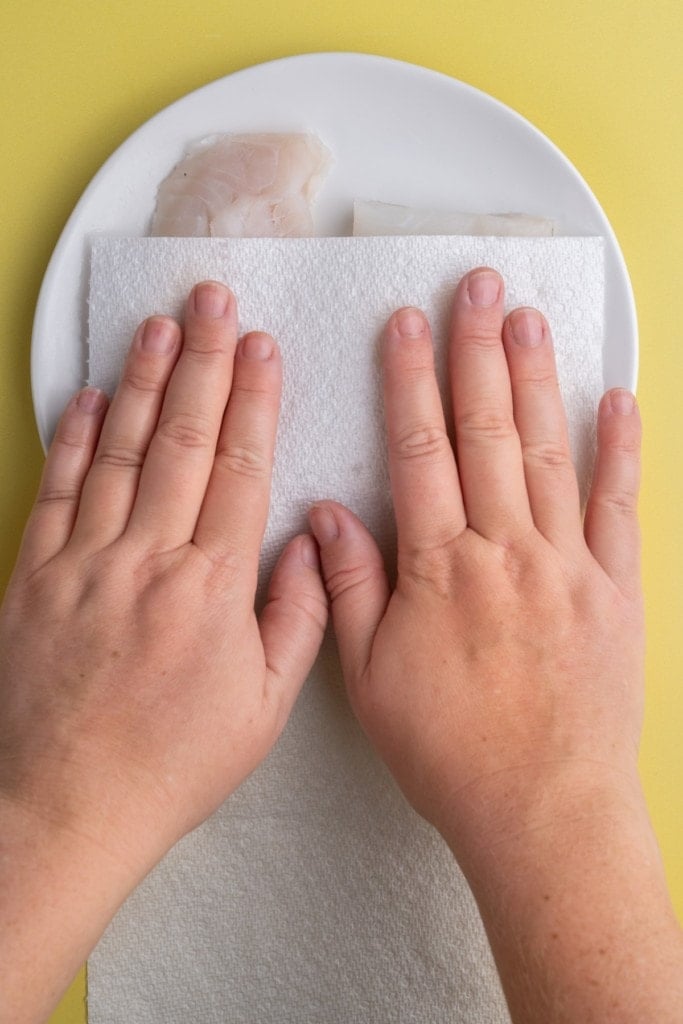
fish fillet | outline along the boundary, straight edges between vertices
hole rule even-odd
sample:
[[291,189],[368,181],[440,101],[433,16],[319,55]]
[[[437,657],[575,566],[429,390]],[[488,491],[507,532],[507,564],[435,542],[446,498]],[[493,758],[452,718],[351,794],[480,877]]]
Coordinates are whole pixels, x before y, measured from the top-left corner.
[[315,135],[301,134],[253,134],[215,135],[195,143],[159,187],[150,233],[155,236],[276,237],[305,237],[314,235],[312,205],[331,164],[331,154]]
[[554,221],[545,218],[516,213],[482,214],[421,210],[405,206],[378,202],[355,200],[354,205],[353,236],[380,235],[478,235],[513,236],[529,237],[534,236],[553,236],[557,231]]

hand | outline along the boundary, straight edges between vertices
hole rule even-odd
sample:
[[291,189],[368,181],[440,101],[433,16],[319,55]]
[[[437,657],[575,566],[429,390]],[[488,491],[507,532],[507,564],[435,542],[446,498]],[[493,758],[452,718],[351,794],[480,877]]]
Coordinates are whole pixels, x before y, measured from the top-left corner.
[[400,310],[388,323],[383,345],[383,369],[392,489],[398,532],[398,580],[390,595],[377,546],[359,521],[341,506],[323,502],[312,511],[311,524],[319,543],[348,690],[358,717],[415,808],[462,848],[487,844],[532,827],[548,813],[547,790],[604,778],[606,785],[633,785],[642,710],[643,629],[636,508],[640,423],[631,395],[617,389],[600,406],[598,459],[584,532],[548,325],[535,310],[519,310],[504,318],[502,280],[479,269],[459,283],[452,318],[449,360],[456,443],[451,445],[436,384],[429,327],[418,310]]
[[583,527],[577,483],[570,456],[548,325],[535,310],[518,310],[504,318],[502,282],[496,273],[479,268],[459,283],[448,348],[456,446],[449,441],[435,376],[430,331],[420,311],[405,308],[391,318],[383,341],[383,372],[392,492],[398,532],[398,576],[391,593],[376,543],[355,516],[336,503],[321,503],[310,512],[320,550],[347,687],[356,715],[414,807],[443,833],[469,879],[487,930],[513,1019],[520,1024],[568,1024],[591,1020],[615,1024],[678,1022],[683,995],[683,947],[637,775],[636,761],[642,714],[643,624],[636,511],[639,470],[640,419],[632,396],[619,388],[605,395],[599,409],[597,465]]
[[169,318],[153,317],[138,329],[118,390],[107,413],[105,395],[87,388],[70,403],[58,427],[0,620],[0,801],[11,801],[136,865],[150,866],[179,838],[214,811],[271,749],[316,655],[326,621],[326,598],[319,576],[316,545],[309,536],[297,536],[285,550],[273,574],[266,606],[259,623],[253,613],[258,559],[267,513],[281,378],[280,355],[271,337],[254,333],[238,342],[236,302],[224,286],[207,282],[195,289],[187,305],[184,331]]

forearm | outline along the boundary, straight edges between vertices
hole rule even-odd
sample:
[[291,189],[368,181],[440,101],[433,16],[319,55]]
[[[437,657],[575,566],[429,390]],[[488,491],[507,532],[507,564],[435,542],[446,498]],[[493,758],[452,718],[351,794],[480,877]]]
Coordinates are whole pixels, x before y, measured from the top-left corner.
[[551,817],[544,823],[492,844],[466,863],[466,870],[479,905],[515,1024],[646,1024],[679,1024],[683,1002],[683,937],[670,904],[660,856],[643,801],[637,792],[631,798],[618,801],[595,814],[596,808],[564,799],[560,819]]
[[45,1020],[125,898],[145,873],[144,869],[113,856],[86,837],[53,825],[26,808],[0,801],[0,1024],[37,1024]]

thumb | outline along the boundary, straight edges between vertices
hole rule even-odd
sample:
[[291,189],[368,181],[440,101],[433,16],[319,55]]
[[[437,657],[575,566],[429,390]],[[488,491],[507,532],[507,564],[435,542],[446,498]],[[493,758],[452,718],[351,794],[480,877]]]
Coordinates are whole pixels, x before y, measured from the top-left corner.
[[388,604],[390,592],[382,557],[374,539],[366,528],[352,512],[336,502],[326,502],[315,505],[309,512],[310,525],[319,546],[325,585],[331,600],[333,621],[344,675],[347,682],[360,680],[369,664],[374,636]]
[[328,617],[328,602],[321,575],[317,546],[309,535],[298,535],[286,546],[274,568],[268,589],[267,602],[261,614],[259,623],[268,675],[268,684],[280,713],[280,725],[283,726],[319,651]]

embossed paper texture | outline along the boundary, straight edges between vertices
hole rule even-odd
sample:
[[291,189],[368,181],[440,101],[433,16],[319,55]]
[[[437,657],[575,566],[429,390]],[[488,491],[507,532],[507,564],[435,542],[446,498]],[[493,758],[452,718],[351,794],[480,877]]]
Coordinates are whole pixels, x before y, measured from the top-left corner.
[[[504,1024],[509,1018],[478,913],[466,883],[440,837],[410,810],[361,732],[347,705],[332,636],[328,637],[280,741],[267,760],[206,824],[180,842],[121,909],[89,961],[88,1002],[90,1024],[447,1024]],[[488,263],[504,274],[508,306],[535,305],[545,312],[553,331],[574,456],[584,496],[591,474],[597,404],[601,393],[604,304],[603,242],[598,238],[509,238],[383,237],[300,239],[93,239],[89,310],[90,382],[113,390],[136,324],[152,313],[180,314],[191,285],[207,277],[227,282],[238,296],[241,330],[264,329],[276,336],[283,352],[284,383],[270,516],[262,553],[263,580],[285,542],[305,526],[306,508],[326,496],[344,502],[360,515],[392,559],[394,536],[383,427],[378,342],[385,319],[399,305],[419,304],[431,317],[442,388],[448,310],[458,278],[472,267]]]

